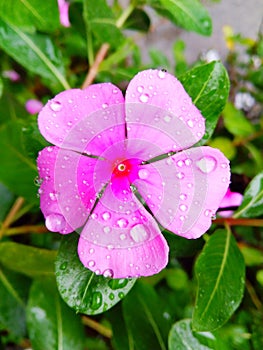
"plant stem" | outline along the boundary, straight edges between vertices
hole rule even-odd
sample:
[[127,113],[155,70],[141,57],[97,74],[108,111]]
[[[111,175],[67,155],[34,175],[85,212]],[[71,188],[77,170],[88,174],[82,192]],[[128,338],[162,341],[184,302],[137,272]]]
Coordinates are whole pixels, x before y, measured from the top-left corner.
[[86,326],[90,327],[91,328],[103,336],[107,338],[111,338],[112,337],[112,333],[111,329],[108,328],[102,325],[96,321],[87,316],[83,316],[82,319],[82,323]]
[[249,280],[247,278],[246,280],[246,287],[249,294],[253,303],[257,309],[261,311],[262,309],[263,311],[263,306],[253,287]]
[[129,5],[123,12],[116,22],[116,26],[117,28],[121,28],[124,24],[125,22],[131,14],[132,13],[134,9],[134,6],[131,2]]
[[39,225],[27,225],[23,226],[10,228],[4,230],[4,235],[7,236],[15,235],[19,234],[36,233],[45,233],[50,232],[45,226]]
[[234,219],[236,218],[218,218],[214,220],[213,219],[213,223],[221,225],[225,225],[226,224],[230,226],[250,226],[259,227],[263,227],[263,219],[254,219],[240,218]]
[[13,220],[16,214],[20,209],[24,203],[24,198],[20,197],[18,197],[15,202],[11,208],[4,221],[1,228],[0,229],[0,240],[1,240],[4,234],[4,233],[12,223],[15,220]]

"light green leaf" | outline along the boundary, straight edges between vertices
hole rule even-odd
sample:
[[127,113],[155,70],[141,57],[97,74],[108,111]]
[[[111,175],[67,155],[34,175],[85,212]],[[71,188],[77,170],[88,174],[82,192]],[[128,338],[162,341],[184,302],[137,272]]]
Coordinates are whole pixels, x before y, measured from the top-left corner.
[[54,263],[57,252],[38,248],[25,245],[13,242],[4,242],[0,244],[0,263],[11,270],[24,274],[30,277],[54,275]]
[[31,288],[27,308],[27,322],[29,335],[33,350],[73,350],[84,350],[84,332],[80,317],[63,302],[58,293],[54,279],[50,278],[41,278],[43,279],[34,281]]
[[55,266],[56,276],[59,292],[66,303],[77,311],[87,314],[98,314],[106,311],[116,304],[128,293],[135,283],[136,279],[116,279],[106,278],[101,275],[97,275],[83,266],[78,257],[77,250],[79,235],[74,233],[70,235],[63,237],[56,261]]
[[36,192],[36,187],[34,184],[34,179],[37,175],[36,166],[27,156],[23,146],[22,139],[21,124],[17,122],[10,122],[0,127],[0,158],[1,162],[0,171],[0,181],[6,185],[10,190],[16,194],[24,197],[32,203],[37,201]]
[[259,265],[263,264],[263,252],[260,250],[253,248],[254,247],[245,246],[241,245],[240,249],[244,257],[246,265],[248,266],[252,266]]
[[30,281],[26,277],[3,268],[0,265],[0,323],[12,334],[18,337],[25,336],[26,331],[25,318],[25,307],[29,286]]
[[259,216],[263,214],[263,172],[261,172],[251,181],[246,190],[244,194],[244,197],[241,205],[238,209],[234,215],[235,218],[242,217],[255,217]]
[[193,329],[196,331],[212,331],[222,326],[232,315],[239,305],[243,297],[245,277],[245,266],[243,257],[230,231],[219,229],[210,237],[198,259],[195,266],[195,271],[198,282],[198,287],[196,303],[193,316]]
[[0,0],[0,16],[4,19],[18,27],[28,27],[32,26],[32,25],[41,30],[52,31],[56,29],[60,26],[58,9],[58,5],[56,0],[50,0],[46,1],[38,0],[11,0],[13,1]]
[[212,21],[208,13],[208,12],[198,0],[147,0],[148,4],[154,8],[158,13],[167,17],[179,26],[189,31],[194,31],[200,34],[209,36],[212,32]]
[[214,62],[195,67],[179,77],[179,79],[197,107],[205,118],[206,122],[206,132],[203,138],[198,144],[204,144],[211,136],[214,130],[220,115],[224,107],[228,97],[230,85],[228,75],[225,68],[221,62],[213,61]]
[[162,306],[162,302],[153,288],[149,285],[138,283],[123,301],[123,314],[129,336],[134,345],[134,349],[147,350],[151,349],[158,350],[167,350],[167,340],[168,334],[171,324],[170,320],[165,317],[164,310]]
[[50,39],[49,37],[43,34],[28,34],[24,32],[19,28],[12,24],[6,22],[0,19],[0,47],[15,60],[30,71],[47,79],[53,84],[57,84],[64,89],[69,89],[70,87],[64,76],[64,69],[62,63],[62,57],[60,52]]

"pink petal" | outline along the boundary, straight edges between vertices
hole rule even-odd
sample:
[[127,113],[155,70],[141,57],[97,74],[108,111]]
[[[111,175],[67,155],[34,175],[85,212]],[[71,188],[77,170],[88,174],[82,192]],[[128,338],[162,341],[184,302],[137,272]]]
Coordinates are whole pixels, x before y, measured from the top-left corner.
[[25,108],[26,109],[28,113],[33,114],[39,113],[43,107],[43,103],[41,101],[34,99],[30,99],[26,101]]
[[[165,240],[161,234],[157,224],[154,220],[142,206],[134,196],[134,210],[126,210],[125,202],[119,212],[106,208],[99,202],[92,215],[92,219],[89,219],[80,236],[78,250],[80,259],[86,267],[98,274],[102,274],[106,277],[123,278],[131,277],[148,276],[157,273],[166,266],[168,259],[168,253],[169,249]],[[136,209],[141,206],[141,209]]]
[[64,234],[72,232],[74,230],[68,223],[61,211],[58,201],[58,193],[55,189],[55,168],[57,156],[59,149],[56,147],[45,147],[39,154],[37,161],[38,168],[39,174],[41,181],[41,186],[39,190],[40,200],[40,207],[46,220],[46,226],[50,231],[64,233]]
[[128,138],[133,138],[144,139],[151,143],[157,143],[163,149],[163,153],[173,151],[181,150],[193,145],[201,139],[205,131],[205,121],[200,112],[194,105],[191,99],[184,89],[181,83],[173,76],[160,70],[147,70],[139,73],[132,79],[127,89],[125,98],[126,104],[126,115]]
[[60,20],[61,25],[65,26],[63,27],[68,27],[70,26],[69,15],[69,7],[70,3],[68,1],[64,0],[58,0],[58,4]]
[[[228,189],[220,204],[220,208],[225,208],[233,206],[237,206],[237,207],[241,205],[243,199],[243,195],[237,192],[232,192],[228,187]],[[220,211],[219,214],[222,217],[228,217],[232,216],[233,212],[234,211]]]
[[229,186],[230,178],[229,162],[221,152],[215,149],[208,147],[197,147],[177,154],[170,158],[159,161],[152,164],[156,169],[154,174],[151,173],[146,187],[141,186],[137,181],[136,185],[139,192],[143,197],[160,224],[169,230],[179,235],[189,239],[199,237],[206,232],[211,225],[211,221],[217,210]]
[[124,99],[120,90],[110,83],[90,85],[86,90],[73,89],[62,92],[46,104],[40,113],[38,120],[40,132],[50,142],[58,146],[69,149],[81,152],[88,151],[95,152],[95,155],[99,155],[101,151],[106,149],[112,144],[125,138],[124,113]]

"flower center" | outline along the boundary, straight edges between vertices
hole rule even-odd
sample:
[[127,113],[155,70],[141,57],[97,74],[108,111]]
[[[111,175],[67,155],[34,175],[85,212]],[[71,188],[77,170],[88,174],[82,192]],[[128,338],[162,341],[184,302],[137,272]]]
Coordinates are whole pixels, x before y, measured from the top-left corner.
[[129,160],[124,160],[119,163],[115,164],[114,163],[113,173],[115,177],[124,177],[129,176],[130,173],[132,169],[132,165]]

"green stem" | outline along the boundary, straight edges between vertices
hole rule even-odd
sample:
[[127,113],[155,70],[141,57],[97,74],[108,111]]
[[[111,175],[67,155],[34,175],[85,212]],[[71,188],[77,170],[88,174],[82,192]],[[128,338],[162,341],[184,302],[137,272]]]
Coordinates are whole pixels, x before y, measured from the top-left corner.
[[123,12],[116,22],[116,24],[117,28],[121,28],[124,24],[129,16],[130,16],[133,11],[135,7],[133,3],[133,2],[129,4],[129,5]]
[[215,220],[213,220],[213,223],[221,225],[236,226],[246,226],[259,227],[263,227],[263,219],[256,219],[238,218],[218,218]]
[[15,227],[9,228],[5,230],[4,231],[3,235],[5,236],[9,236],[21,234],[36,233],[45,233],[49,232],[47,228],[45,226],[37,225],[24,225],[26,226]]
[[94,63],[94,56],[93,45],[92,34],[89,28],[89,26],[87,26],[87,50],[89,66],[92,66]]

